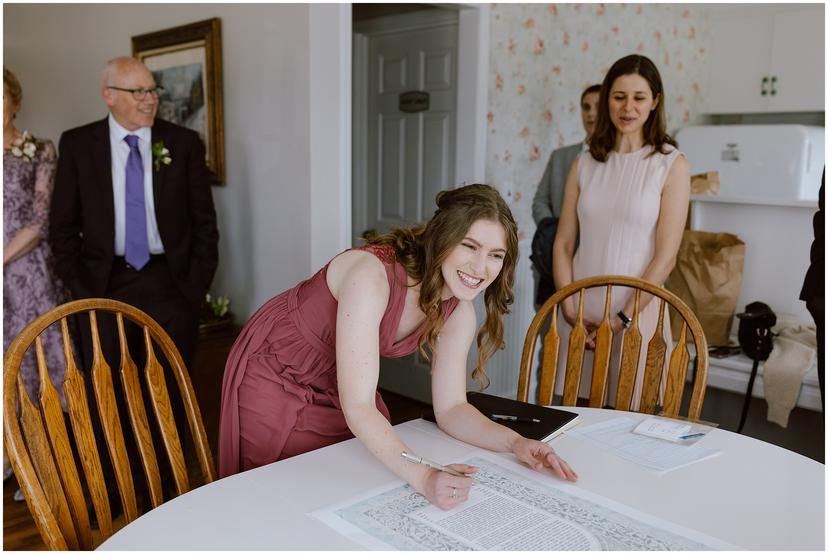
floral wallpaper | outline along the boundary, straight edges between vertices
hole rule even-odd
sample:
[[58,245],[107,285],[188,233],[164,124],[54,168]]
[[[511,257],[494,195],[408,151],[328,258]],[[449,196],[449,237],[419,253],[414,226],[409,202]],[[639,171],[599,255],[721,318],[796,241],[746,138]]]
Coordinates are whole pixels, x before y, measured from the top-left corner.
[[589,85],[600,82],[614,61],[630,53],[640,53],[652,59],[660,71],[665,88],[667,126],[671,134],[686,124],[699,123],[703,80],[707,70],[706,47],[709,41],[704,32],[707,15],[700,6],[669,4],[491,4],[488,128],[486,180],[497,186],[509,201],[519,226],[521,238],[531,237],[535,227],[531,214],[532,199],[551,152],[556,148],[582,140],[584,135],[579,108],[580,93]]

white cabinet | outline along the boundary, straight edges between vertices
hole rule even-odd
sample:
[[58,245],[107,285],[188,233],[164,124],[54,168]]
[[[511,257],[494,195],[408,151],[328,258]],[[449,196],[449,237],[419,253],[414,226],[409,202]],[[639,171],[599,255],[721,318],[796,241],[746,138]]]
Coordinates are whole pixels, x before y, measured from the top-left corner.
[[767,75],[771,49],[772,19],[764,14],[740,17],[712,16],[710,54],[708,58],[709,65],[708,82],[706,88],[705,111],[711,113],[748,113],[765,111],[767,107],[767,98],[760,95],[760,83],[763,76]]
[[748,9],[710,13],[711,29],[711,41],[708,78],[704,107],[706,112],[720,114],[737,113],[824,111],[824,6],[818,5],[774,12],[765,10],[755,12]]
[[821,7],[815,10],[811,9],[777,13],[774,18],[773,45],[771,52],[770,77],[770,94],[768,100],[768,111],[775,112],[798,111],[824,111],[825,107],[824,85],[825,71],[824,12]]

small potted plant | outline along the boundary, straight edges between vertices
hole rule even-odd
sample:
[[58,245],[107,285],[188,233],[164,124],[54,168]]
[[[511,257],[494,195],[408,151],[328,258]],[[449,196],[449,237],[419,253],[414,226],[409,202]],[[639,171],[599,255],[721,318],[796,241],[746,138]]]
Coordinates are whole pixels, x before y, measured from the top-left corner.
[[223,328],[231,324],[233,320],[233,314],[229,311],[230,301],[228,296],[220,296],[214,297],[208,292],[205,296],[201,309],[199,325],[200,332],[209,332]]

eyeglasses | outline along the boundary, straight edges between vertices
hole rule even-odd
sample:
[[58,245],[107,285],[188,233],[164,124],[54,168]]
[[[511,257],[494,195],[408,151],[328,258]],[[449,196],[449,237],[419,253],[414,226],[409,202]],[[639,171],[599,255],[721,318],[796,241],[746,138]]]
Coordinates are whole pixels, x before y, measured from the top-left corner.
[[131,89],[114,86],[107,86],[107,88],[131,93],[134,99],[138,101],[144,100],[147,94],[151,94],[157,98],[161,96],[165,91],[164,87],[155,87],[150,89],[142,88]]

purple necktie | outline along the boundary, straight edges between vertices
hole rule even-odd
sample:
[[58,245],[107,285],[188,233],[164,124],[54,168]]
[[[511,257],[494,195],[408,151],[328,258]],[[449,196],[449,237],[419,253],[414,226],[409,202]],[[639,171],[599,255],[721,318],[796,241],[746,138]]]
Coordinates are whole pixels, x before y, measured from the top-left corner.
[[125,261],[138,271],[149,261],[150,256],[147,235],[144,187],[144,168],[138,145],[139,138],[135,135],[127,135],[124,139],[130,147],[130,152],[126,164],[125,183],[126,216]]

